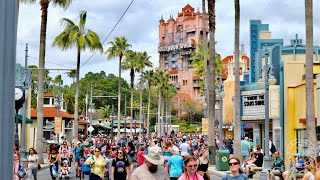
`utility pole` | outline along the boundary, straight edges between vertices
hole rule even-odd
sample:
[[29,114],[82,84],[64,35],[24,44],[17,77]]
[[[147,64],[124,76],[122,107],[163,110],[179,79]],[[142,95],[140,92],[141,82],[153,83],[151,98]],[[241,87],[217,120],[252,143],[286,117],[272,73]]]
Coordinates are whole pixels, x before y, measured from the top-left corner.
[[[60,114],[61,104],[60,106],[61,100],[61,96],[60,92],[61,84],[59,81],[58,88],[57,103],[57,117],[60,118]],[[57,141],[60,146],[60,139],[59,134],[61,133],[57,133]],[[62,123],[62,118],[61,121]]]
[[[92,104],[92,97],[93,99],[92,94],[92,84],[91,82],[90,89],[90,113],[89,111],[90,115],[90,127],[92,127],[92,113],[93,109]],[[92,131],[90,131],[90,136],[89,134],[90,140],[91,142],[92,136]]]
[[25,95],[25,101],[23,105],[23,112],[22,116],[23,116],[22,120],[21,137],[21,144],[22,160],[24,164],[26,161],[25,157],[26,149],[25,151],[26,133],[26,117],[27,105],[28,99],[27,101],[28,93],[28,89],[29,85],[28,78],[29,80],[28,67],[28,44],[26,44],[25,55],[25,79],[24,83]]
[[14,125],[13,121],[14,117],[14,105],[15,100],[14,96],[15,92],[15,79],[16,57],[16,48],[17,30],[17,26],[18,0],[1,0],[0,3],[0,46],[0,101],[1,106],[0,107],[0,127],[2,127],[0,133],[0,148],[1,150],[0,155],[1,159],[0,164],[0,173],[2,178],[13,179],[13,159],[12,152],[14,132],[12,130],[14,129]]
[[127,142],[126,137],[127,139],[126,132],[126,121],[127,113],[126,115],[127,105],[126,107],[127,99],[126,100],[127,96],[125,94],[125,103],[124,116],[124,131],[125,139]]
[[114,115],[114,105],[112,105],[112,109],[111,120],[111,143],[113,140],[113,129]]

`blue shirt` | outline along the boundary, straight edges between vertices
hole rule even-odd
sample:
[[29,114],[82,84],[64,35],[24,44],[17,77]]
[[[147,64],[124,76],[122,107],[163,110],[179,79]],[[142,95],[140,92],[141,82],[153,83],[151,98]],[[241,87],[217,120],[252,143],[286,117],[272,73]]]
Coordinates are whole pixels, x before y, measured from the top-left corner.
[[80,150],[84,151],[83,147],[78,148],[77,146],[74,150],[75,156],[75,158],[78,158],[80,155]]
[[244,140],[242,140],[241,143],[241,155],[244,156],[248,156],[249,154],[250,149],[250,145],[248,141]]
[[170,172],[169,170],[170,177],[179,177],[183,172],[183,168],[184,162],[182,156],[176,155],[174,155],[170,157],[168,163],[169,168],[170,166]]

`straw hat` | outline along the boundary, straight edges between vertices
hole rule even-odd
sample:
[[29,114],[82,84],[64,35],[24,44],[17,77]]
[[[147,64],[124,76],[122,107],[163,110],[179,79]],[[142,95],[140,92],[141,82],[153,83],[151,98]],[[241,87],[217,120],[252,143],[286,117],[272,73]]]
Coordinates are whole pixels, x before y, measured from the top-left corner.
[[158,149],[155,147],[150,147],[148,151],[148,155],[144,155],[145,159],[151,163],[155,165],[162,165],[164,162],[164,158],[161,154],[160,156]]

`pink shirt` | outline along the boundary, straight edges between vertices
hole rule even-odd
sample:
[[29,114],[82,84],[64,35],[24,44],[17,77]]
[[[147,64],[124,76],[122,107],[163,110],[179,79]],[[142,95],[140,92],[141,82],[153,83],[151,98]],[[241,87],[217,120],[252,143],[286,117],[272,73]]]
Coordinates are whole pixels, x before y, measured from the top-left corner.
[[186,173],[184,173],[177,179],[180,180],[204,180],[202,176],[196,173],[197,174],[192,177],[188,176],[190,177],[186,177]]
[[140,166],[144,163],[145,159],[146,158],[142,155],[145,155],[145,152],[141,151],[139,151],[137,155],[138,162],[138,166]]

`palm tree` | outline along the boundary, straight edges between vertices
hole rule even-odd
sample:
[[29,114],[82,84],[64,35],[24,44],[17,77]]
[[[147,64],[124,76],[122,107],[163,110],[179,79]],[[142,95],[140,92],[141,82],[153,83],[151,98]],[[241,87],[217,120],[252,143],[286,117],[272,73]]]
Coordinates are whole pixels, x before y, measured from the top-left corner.
[[104,117],[104,118],[109,119],[109,118],[111,114],[111,109],[110,105],[107,105],[103,107],[99,107],[101,108],[97,110],[97,113]]
[[233,123],[234,123],[234,138],[238,138],[234,140],[234,154],[236,157],[240,157],[241,153],[241,145],[240,141],[241,133],[240,125],[241,127],[240,114],[240,76],[239,63],[239,59],[243,57],[239,57],[239,36],[240,16],[240,4],[239,0],[234,0],[235,12],[235,39],[234,43],[235,55],[235,76],[234,97],[234,115],[235,115]]
[[[116,57],[119,57],[119,72],[118,91],[118,122],[120,122],[121,104],[121,69],[122,59],[131,46],[131,45],[127,43],[127,39],[124,37],[117,37],[113,40],[115,41],[110,41],[109,44],[110,46],[105,53],[109,55],[107,55],[108,60],[112,59]],[[118,131],[117,135],[119,139],[120,136],[120,123],[118,123]],[[131,126],[132,128],[132,125]]]
[[72,78],[74,84],[76,76],[77,75],[76,72],[78,71],[74,70],[69,71],[71,72],[67,72],[68,77]]
[[[43,101],[42,101],[44,94],[44,75],[45,59],[46,41],[47,23],[48,11],[49,3],[52,3],[54,7],[55,6],[63,7],[65,9],[69,7],[72,1],[73,0],[39,0],[41,7],[42,14],[41,15],[40,41],[39,56],[39,61],[38,82],[38,98],[39,100],[37,104],[38,113],[37,111],[37,129],[36,148],[38,150],[42,149],[43,139]],[[32,3],[32,4],[36,2],[36,0],[20,0],[20,2],[25,3]],[[39,157],[40,163],[43,163],[43,157],[42,153],[39,153]]]
[[[136,68],[137,66],[137,71],[141,72],[140,73],[141,79],[143,79],[143,73],[145,68],[148,67],[152,67],[153,65],[153,64],[150,60],[151,56],[148,55],[147,52],[139,52],[138,55],[139,55],[137,61]],[[140,82],[140,121],[141,123],[143,116],[142,99],[142,85]],[[142,134],[143,133],[140,133],[140,137]],[[143,128],[144,126],[144,121],[143,123]]]
[[74,113],[75,115],[73,131],[73,136],[77,142],[78,138],[78,119],[79,99],[78,101],[79,96],[80,82],[79,84],[80,69],[81,51],[85,51],[88,47],[91,51],[98,50],[102,53],[103,49],[100,39],[97,33],[91,30],[86,28],[87,15],[86,11],[81,11],[79,17],[79,25],[75,24],[74,22],[67,18],[61,18],[61,22],[66,28],[57,36],[52,44],[53,47],[56,46],[60,48],[64,51],[75,46],[77,47],[77,61],[76,80],[76,84],[75,105],[75,109]]
[[147,81],[148,93],[148,102],[147,119],[147,133],[146,137],[148,138],[150,133],[150,110],[151,94],[151,87],[155,79],[154,75],[154,71],[153,70],[149,70],[148,72],[148,70],[144,72],[142,78],[143,76],[142,80],[143,82]]
[[215,53],[215,43],[215,0],[208,0],[208,6],[209,22],[210,42],[213,42],[211,43],[210,44],[210,60],[208,65],[209,69],[209,75],[208,82],[209,80],[208,87],[208,111],[209,123],[208,132],[212,132],[208,134],[208,144],[212,146],[216,145],[215,144],[215,85],[216,85],[215,81],[216,81],[215,69],[216,61],[215,63],[216,58]]
[[[136,68],[136,66],[138,58],[138,53],[131,50],[127,50],[129,51],[125,52],[125,58],[123,62],[122,63],[122,67],[120,67],[124,70],[130,70],[130,77],[131,95],[131,101],[130,114],[131,118],[133,118],[133,100],[134,84],[134,80]],[[132,137],[132,120],[130,122],[130,137]]]
[[311,0],[305,0],[305,10],[306,32],[306,60],[305,64],[306,70],[305,69],[306,75],[306,126],[308,131],[307,135],[307,139],[313,144],[316,144],[317,141],[316,136],[315,114],[314,103],[314,92],[313,71],[313,1]]
[[168,84],[169,79],[169,75],[164,73],[163,71],[159,71],[155,73],[155,83],[158,90],[158,114],[157,112],[158,118],[158,123],[157,132],[157,136],[160,137],[162,136],[162,130],[163,120],[161,112],[162,103],[162,99],[163,95],[162,96],[163,88],[167,82]]
[[[170,126],[171,124],[171,111],[169,105],[170,107],[170,102],[172,98],[174,98],[177,94],[177,89],[175,85],[174,84],[166,83],[164,88],[163,89],[163,93],[164,101],[166,108],[166,124],[168,124],[168,109],[169,109],[170,113],[169,111],[170,117]],[[168,125],[167,126],[167,134],[168,132]]]

